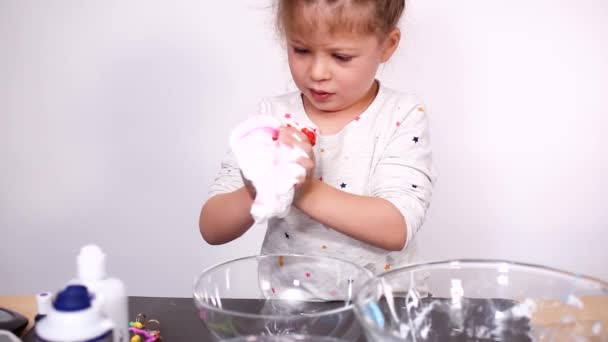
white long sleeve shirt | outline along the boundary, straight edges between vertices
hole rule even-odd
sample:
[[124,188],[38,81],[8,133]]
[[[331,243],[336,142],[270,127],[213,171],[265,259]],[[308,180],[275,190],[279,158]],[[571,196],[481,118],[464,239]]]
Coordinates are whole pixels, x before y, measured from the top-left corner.
[[[402,251],[391,252],[352,238],[317,222],[294,207],[284,219],[273,218],[269,221],[261,252],[265,254],[300,254],[329,256],[348,260],[377,273],[411,263],[417,249],[415,236],[422,225],[431,197],[434,175],[428,125],[425,109],[414,95],[401,93],[380,85],[377,96],[366,110],[336,134],[328,135],[319,134],[315,149],[316,177],[336,188],[353,194],[383,198],[391,202],[404,216],[407,227],[407,245]],[[284,95],[263,100],[260,106],[259,114],[270,115],[280,120],[295,121],[305,126],[315,126],[305,113],[300,92],[293,92]],[[210,196],[235,190],[244,186],[233,154],[229,153],[221,164],[221,169],[210,190]],[[335,210],[340,210],[340,203],[331,204]],[[368,227],[371,231],[377,227]]]

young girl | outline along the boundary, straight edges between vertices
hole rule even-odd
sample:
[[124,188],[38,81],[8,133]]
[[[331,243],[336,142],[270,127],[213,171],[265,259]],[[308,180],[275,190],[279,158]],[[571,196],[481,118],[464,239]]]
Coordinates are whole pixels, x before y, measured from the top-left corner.
[[[283,127],[278,134],[281,143],[301,147],[309,156],[298,161],[306,170],[306,175],[297,186],[291,211],[285,218],[274,218],[269,221],[261,252],[265,254],[285,254],[289,253],[330,256],[349,260],[377,273],[409,263],[415,251],[414,236],[421,226],[429,204],[434,180],[427,120],[424,106],[413,96],[395,91],[384,86],[375,78],[378,67],[389,60],[397,48],[400,40],[399,20],[405,7],[404,0],[279,0],[277,6],[277,25],[285,40],[290,71],[299,91],[264,100],[259,108],[261,114],[299,122],[304,126],[316,126],[319,131],[315,152],[304,134],[292,127]],[[211,188],[210,196],[201,211],[199,225],[202,236],[209,244],[222,244],[238,238],[254,224],[250,209],[255,197],[255,190],[241,175],[233,155],[229,154],[222,164],[220,172]]]

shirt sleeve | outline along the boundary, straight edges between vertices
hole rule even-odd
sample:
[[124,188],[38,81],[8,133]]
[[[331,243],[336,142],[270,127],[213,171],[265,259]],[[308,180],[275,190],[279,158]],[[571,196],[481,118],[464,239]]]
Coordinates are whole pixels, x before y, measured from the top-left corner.
[[410,103],[406,112],[397,116],[397,121],[392,121],[392,130],[390,136],[386,141],[386,146],[371,176],[371,195],[377,197],[385,199],[392,203],[404,216],[407,228],[407,236],[406,247],[423,223],[430,201],[434,179],[431,148],[427,116],[423,105],[419,104],[414,105]]
[[[219,194],[231,192],[239,189],[244,186],[244,183],[240,173],[240,169],[235,156],[231,149],[229,148],[222,160],[220,164],[220,169],[210,187],[208,198],[212,197]],[[270,112],[268,99],[263,99],[258,106],[258,111],[254,113],[256,114],[268,115]]]
[[220,165],[220,169],[215,178],[211,186],[208,195],[208,199],[219,194],[231,192],[236,190],[244,186],[239,167],[233,152],[229,149],[223,158]]

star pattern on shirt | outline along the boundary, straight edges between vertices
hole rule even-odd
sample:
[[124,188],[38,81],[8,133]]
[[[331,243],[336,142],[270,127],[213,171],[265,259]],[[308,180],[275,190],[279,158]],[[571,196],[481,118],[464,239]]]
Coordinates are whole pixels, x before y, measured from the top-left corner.
[[418,143],[419,139],[420,138],[416,136],[415,137],[414,136],[412,140],[414,143]]
[[287,239],[290,239],[290,235],[286,232],[284,234]]
[[343,182],[340,184],[340,186],[342,189],[346,188],[347,184]]
[[412,188],[416,189],[419,187],[417,185],[413,184],[412,183]]

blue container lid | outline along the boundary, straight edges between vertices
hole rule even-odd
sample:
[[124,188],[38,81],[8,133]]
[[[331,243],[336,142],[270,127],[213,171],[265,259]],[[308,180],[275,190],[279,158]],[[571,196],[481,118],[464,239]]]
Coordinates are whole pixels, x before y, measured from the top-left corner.
[[68,285],[63,291],[59,292],[52,306],[58,311],[69,312],[84,310],[91,307],[91,298],[87,289],[86,286],[80,285]]

